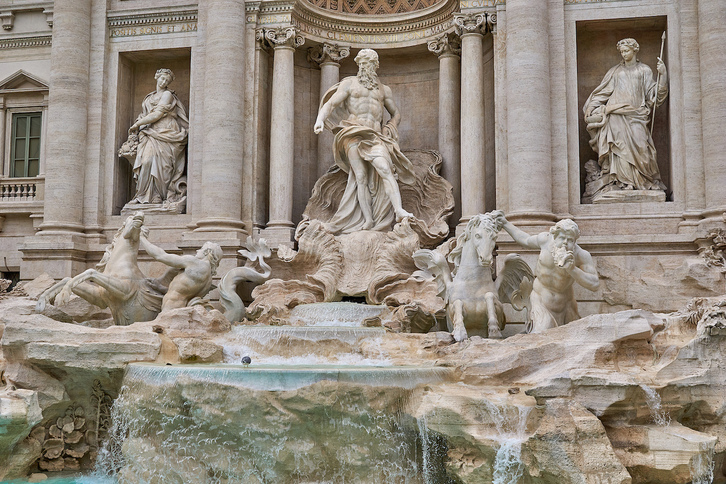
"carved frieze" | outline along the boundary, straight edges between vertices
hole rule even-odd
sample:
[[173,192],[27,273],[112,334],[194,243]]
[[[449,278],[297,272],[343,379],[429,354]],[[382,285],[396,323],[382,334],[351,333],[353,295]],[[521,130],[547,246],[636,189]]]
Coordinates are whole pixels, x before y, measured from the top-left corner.
[[163,11],[157,10],[146,13],[135,12],[131,13],[121,12],[123,13],[108,12],[108,26],[110,39],[151,35],[187,33],[196,33],[198,13],[196,7],[171,11],[167,10]]
[[386,0],[306,0],[317,7],[338,12],[352,14],[381,15],[411,12],[430,7],[443,0],[396,0],[392,1]]
[[7,39],[0,39],[0,49],[28,48],[31,47],[41,47],[50,46],[52,42],[52,35],[48,34],[48,35],[33,36],[27,37],[19,37]]

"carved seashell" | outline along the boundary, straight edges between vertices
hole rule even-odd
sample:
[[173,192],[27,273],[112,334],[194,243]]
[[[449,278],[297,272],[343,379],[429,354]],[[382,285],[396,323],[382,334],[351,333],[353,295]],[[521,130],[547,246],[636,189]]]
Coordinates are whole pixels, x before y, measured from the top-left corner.
[[41,443],[43,443],[46,439],[47,432],[45,428],[41,426],[37,426],[31,431],[30,436],[32,438],[37,441]]
[[46,459],[51,460],[56,459],[60,457],[62,453],[64,448],[64,444],[62,439],[49,439],[45,441],[43,448],[43,455]]
[[79,406],[75,409],[74,414],[75,417],[83,417],[85,416],[85,412],[84,408]]
[[59,425],[63,432],[67,434],[71,432],[75,429],[74,421],[73,417],[67,416],[62,418],[62,425],[63,426]]
[[81,417],[76,417],[74,420],[74,427],[77,431],[78,430],[82,429],[85,424],[86,421],[85,418]]
[[55,472],[62,471],[65,465],[64,458],[55,458],[57,459],[46,460],[42,460],[42,459],[38,462],[40,469],[47,471]]
[[87,430],[85,433],[85,439],[86,441],[90,446],[97,447],[98,445],[97,433],[95,431],[91,430]]
[[60,428],[56,425],[52,425],[48,430],[49,435],[54,438],[61,438],[63,434],[63,433]]
[[64,462],[64,470],[80,470],[80,464],[76,458],[65,457]]
[[71,444],[75,444],[81,441],[84,436],[83,432],[82,432],[78,430],[74,430],[74,431],[70,433],[65,436],[65,442]]
[[65,450],[65,455],[76,458],[80,458],[84,456],[90,449],[88,445],[84,443],[80,443],[70,447]]

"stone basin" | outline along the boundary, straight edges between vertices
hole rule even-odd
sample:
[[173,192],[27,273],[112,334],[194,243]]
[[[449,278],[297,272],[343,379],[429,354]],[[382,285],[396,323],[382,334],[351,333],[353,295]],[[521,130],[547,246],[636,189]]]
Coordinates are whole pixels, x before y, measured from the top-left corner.
[[166,385],[174,383],[187,384],[193,382],[203,382],[213,385],[230,385],[252,390],[273,391],[291,391],[323,381],[328,381],[378,387],[392,387],[411,389],[423,384],[443,382],[453,375],[450,368],[434,367],[353,366],[323,365],[252,365],[248,367],[241,365],[189,365],[169,366],[147,363],[129,364],[123,383],[130,384],[139,381],[153,385]]

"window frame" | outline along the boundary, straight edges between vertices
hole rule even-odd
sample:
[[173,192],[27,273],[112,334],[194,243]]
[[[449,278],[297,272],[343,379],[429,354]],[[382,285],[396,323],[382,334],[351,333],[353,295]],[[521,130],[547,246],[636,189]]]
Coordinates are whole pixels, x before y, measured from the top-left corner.
[[[43,122],[43,113],[40,109],[39,111],[16,112],[11,113],[9,166],[8,173],[8,178],[36,178],[41,174],[41,169],[40,165],[42,156]],[[17,158],[16,150],[17,139],[25,139],[25,151],[22,158]],[[30,159],[30,142],[33,138],[38,140],[38,157]],[[40,123],[38,136],[33,136],[31,131],[32,121],[36,117]],[[25,134],[19,138],[18,125],[23,117],[26,121],[26,125]],[[31,160],[36,161],[38,174],[33,175],[29,174]],[[24,168],[22,175],[15,173],[16,167],[16,162],[22,160]]]

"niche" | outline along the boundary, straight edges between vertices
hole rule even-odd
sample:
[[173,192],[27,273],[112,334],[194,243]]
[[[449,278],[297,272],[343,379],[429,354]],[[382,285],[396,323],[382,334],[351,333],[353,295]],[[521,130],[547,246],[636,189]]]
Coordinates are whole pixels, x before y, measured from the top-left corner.
[[[663,16],[652,17],[604,20],[580,21],[576,22],[577,47],[578,119],[580,174],[580,194],[584,195],[586,183],[586,174],[585,165],[589,160],[597,160],[597,154],[589,145],[590,138],[584,118],[583,107],[588,97],[600,83],[608,70],[619,63],[622,59],[616,47],[617,42],[625,38],[633,38],[639,43],[640,49],[636,57],[653,70],[654,81],[657,75],[656,66],[661,46],[661,37],[667,26],[667,18]],[[669,129],[669,108],[671,92],[664,103],[656,109],[653,131],[653,139],[657,154],[657,161],[663,183],[666,185],[666,201],[672,201],[671,161]],[[668,40],[667,38],[663,56],[669,76],[673,69],[668,60]]]
[[[142,111],[142,103],[147,94],[156,90],[155,72],[160,68],[167,68],[173,71],[175,79],[168,88],[175,92],[189,114],[191,48],[176,48],[173,49],[125,52],[119,53],[119,59],[116,128],[114,154],[128,138],[128,130]],[[136,187],[133,177],[132,167],[126,159],[119,157],[116,153],[114,169],[113,215],[119,215],[123,207],[135,195]]]

